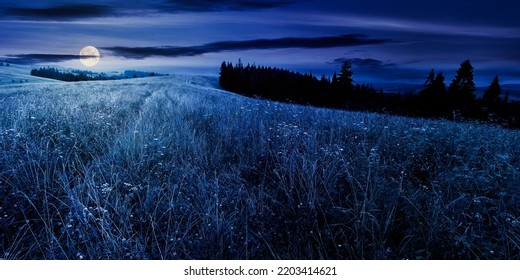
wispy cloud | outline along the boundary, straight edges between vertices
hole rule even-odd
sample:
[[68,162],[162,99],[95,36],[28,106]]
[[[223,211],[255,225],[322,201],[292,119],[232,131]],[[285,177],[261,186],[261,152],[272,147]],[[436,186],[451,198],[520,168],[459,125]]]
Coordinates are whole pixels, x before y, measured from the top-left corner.
[[[403,83],[414,82],[420,84],[427,75],[429,70],[410,68],[405,65],[403,65],[391,62],[386,62],[378,59],[370,58],[348,58],[340,57],[328,62],[329,65],[341,65],[344,61],[348,61],[351,64],[354,71],[354,78],[355,80],[362,76],[364,80],[373,83]],[[398,89],[391,89],[397,91],[403,90],[400,88]]]
[[43,8],[12,7],[3,9],[2,14],[3,12],[4,17],[21,19],[42,20],[68,20],[82,18],[88,18],[112,15],[115,11],[108,6],[92,4],[73,4],[69,5],[52,6]]
[[139,59],[152,56],[165,56],[172,57],[201,55],[207,53],[213,53],[225,51],[232,51],[270,49],[293,48],[305,48],[310,49],[349,46],[383,44],[391,41],[387,39],[372,39],[362,34],[347,34],[347,35],[307,38],[290,38],[268,39],[261,39],[242,41],[224,41],[194,46],[182,47],[175,46],[157,47],[126,47],[118,46],[101,48],[110,51],[115,55],[130,58],[135,58]]
[[295,0],[192,0],[165,0],[163,1],[149,1],[146,5],[130,6],[127,1],[111,1],[110,5],[88,4],[77,4],[71,1],[68,3],[60,5],[54,5],[48,1],[43,1],[37,5],[33,3],[26,3],[25,6],[6,6],[0,9],[0,17],[11,19],[17,19],[43,21],[49,20],[60,21],[70,21],[78,19],[121,16],[122,15],[141,15],[149,12],[160,13],[168,13],[175,14],[185,12],[206,12],[229,11],[245,11],[267,9],[281,7],[297,3]]
[[394,63],[386,63],[380,60],[375,59],[371,58],[337,58],[328,64],[341,64],[345,61],[347,61],[354,66],[370,68],[381,68],[394,67],[398,65]]
[[391,18],[383,15],[380,16],[368,15],[342,14],[327,13],[323,14],[314,14],[308,15],[302,14],[301,16],[288,19],[296,23],[326,26],[335,26],[376,30],[405,32],[419,34],[436,34],[462,36],[469,36],[499,38],[520,38],[520,28],[514,25],[504,26],[498,26],[481,23],[461,23],[441,22],[433,20],[417,19],[410,17]]
[[265,0],[196,0],[169,0],[168,11],[171,12],[198,11],[237,11],[250,10],[274,8],[285,6],[295,3],[297,1]]
[[82,58],[90,58],[98,56],[82,55],[77,55],[55,54],[20,54],[18,55],[7,55],[8,61],[18,64],[25,64],[48,63],[53,63],[62,62],[70,60],[76,60]]
[[[349,34],[345,35],[322,37],[299,38],[260,39],[241,41],[224,41],[192,46],[183,47],[179,46],[151,47],[129,47],[117,46],[100,48],[108,51],[113,56],[135,59],[141,59],[160,56],[167,57],[181,57],[194,56],[209,53],[214,53],[226,51],[260,50],[271,49],[296,48],[312,49],[366,45],[383,44],[392,40],[386,39],[374,39],[362,34]],[[10,61],[20,64],[55,63],[91,57],[85,56],[65,54],[13,54],[7,56]]]

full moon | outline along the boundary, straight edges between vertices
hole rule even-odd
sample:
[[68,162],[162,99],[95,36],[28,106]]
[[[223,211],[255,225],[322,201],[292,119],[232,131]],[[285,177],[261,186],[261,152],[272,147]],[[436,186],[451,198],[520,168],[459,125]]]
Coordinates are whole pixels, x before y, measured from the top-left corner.
[[99,62],[100,58],[100,54],[98,50],[95,47],[91,46],[87,46],[83,48],[82,48],[80,52],[80,60],[82,64],[88,67],[94,66],[95,65]]

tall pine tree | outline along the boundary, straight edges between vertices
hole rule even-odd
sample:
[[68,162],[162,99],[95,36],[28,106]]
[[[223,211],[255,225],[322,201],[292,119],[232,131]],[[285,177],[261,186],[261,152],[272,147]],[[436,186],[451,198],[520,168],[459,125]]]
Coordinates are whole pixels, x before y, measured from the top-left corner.
[[502,91],[500,85],[498,76],[495,76],[495,77],[492,82],[488,88],[485,92],[482,99],[483,105],[489,108],[495,107],[500,101],[499,95],[500,96]]
[[450,98],[452,99],[453,103],[455,109],[469,108],[472,104],[475,99],[474,93],[475,89],[474,77],[473,68],[470,61],[466,60],[461,64],[459,69],[457,70],[456,74],[449,87]]
[[445,107],[446,101],[445,99],[446,87],[444,83],[444,77],[441,71],[436,76],[434,70],[432,69],[424,83],[424,87],[418,95],[417,98],[417,102],[415,110],[419,115],[424,116],[439,116],[444,115],[446,110]]
[[352,75],[353,77],[353,73],[351,65],[346,59],[343,63],[337,78],[338,80],[339,85],[346,90],[351,91],[354,87],[353,80]]

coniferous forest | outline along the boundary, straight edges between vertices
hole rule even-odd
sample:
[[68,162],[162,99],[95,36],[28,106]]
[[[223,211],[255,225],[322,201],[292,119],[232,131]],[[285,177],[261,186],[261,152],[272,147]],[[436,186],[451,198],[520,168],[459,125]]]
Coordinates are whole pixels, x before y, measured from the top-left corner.
[[96,73],[89,71],[85,71],[75,70],[71,72],[61,71],[59,69],[52,67],[42,67],[38,69],[32,69],[30,73],[32,77],[33,76],[41,77],[46,78],[68,82],[90,81],[105,80],[115,80],[133,78],[137,78],[158,76],[162,76],[162,74],[158,74],[154,72],[147,72],[131,70],[127,70],[120,74],[110,75],[103,73]]
[[389,94],[365,84],[356,84],[353,79],[353,73],[351,65],[348,60],[344,61],[338,73],[334,73],[332,77],[323,76],[319,79],[311,74],[304,74],[277,68],[252,65],[245,65],[240,61],[234,65],[229,62],[222,62],[220,70],[219,83],[223,89],[246,96],[264,98],[278,101],[330,108],[367,111],[414,117],[433,118],[472,121],[495,124],[516,129],[520,128],[520,102],[513,102],[509,100],[509,93],[502,91],[498,76],[495,77],[481,98],[477,98],[475,94],[476,87],[474,81],[474,68],[469,60],[462,62],[451,82],[447,87],[444,74],[433,70],[429,73],[420,92],[416,93],[407,93]]

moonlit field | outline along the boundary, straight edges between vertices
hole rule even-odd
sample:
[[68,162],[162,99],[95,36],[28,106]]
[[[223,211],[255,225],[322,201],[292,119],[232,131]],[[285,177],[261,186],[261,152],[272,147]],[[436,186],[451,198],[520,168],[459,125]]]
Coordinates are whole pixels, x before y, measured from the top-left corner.
[[[520,260],[520,1],[81,0],[0,1],[0,266],[13,260],[267,260],[266,267],[254,267],[274,277],[274,266],[287,264],[287,276],[323,276],[327,266],[337,276],[354,278],[343,262],[319,262],[318,260]],[[189,266],[155,273],[179,279],[176,274],[187,270],[184,276],[203,276],[192,272]],[[72,275],[56,271],[53,276],[98,278],[73,267]],[[276,262],[277,260],[296,260],[300,263]],[[28,272],[40,273],[31,264]],[[193,263],[195,273],[204,270]]]
[[1,253],[6,259],[397,259],[499,259],[519,257],[519,237],[520,132],[484,125],[415,119],[366,113],[321,109],[247,98],[219,90],[216,78],[176,75],[167,77],[114,81],[6,86],[2,88],[0,121]]

